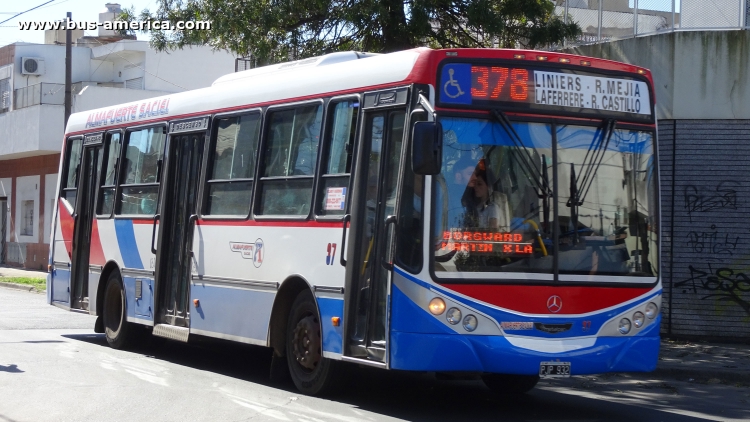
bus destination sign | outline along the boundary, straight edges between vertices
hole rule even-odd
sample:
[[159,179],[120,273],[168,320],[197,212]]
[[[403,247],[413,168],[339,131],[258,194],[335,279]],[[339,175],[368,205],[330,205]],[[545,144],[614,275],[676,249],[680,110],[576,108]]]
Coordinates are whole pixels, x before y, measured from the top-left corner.
[[517,66],[481,65],[462,63],[450,63],[443,66],[439,83],[439,100],[443,105],[490,106],[504,105],[517,108],[532,110],[548,110],[552,109],[588,113],[628,116],[642,119],[651,117],[650,96],[647,83],[634,78],[601,76],[550,67],[532,66]]

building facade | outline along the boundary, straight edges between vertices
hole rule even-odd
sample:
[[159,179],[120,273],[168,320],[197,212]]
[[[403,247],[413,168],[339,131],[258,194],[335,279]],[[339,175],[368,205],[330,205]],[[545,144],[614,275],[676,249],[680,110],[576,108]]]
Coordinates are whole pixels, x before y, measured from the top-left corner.
[[[57,186],[57,175],[64,134],[65,46],[58,43],[65,35],[50,31],[45,38],[48,44],[33,44],[17,43],[0,47],[0,264],[36,269],[46,269],[49,251],[49,240]],[[79,33],[72,50],[72,113],[209,86],[218,77],[234,71],[235,59],[230,53],[213,51],[209,47],[197,46],[167,53],[150,49],[148,42],[106,34],[96,37],[83,37]]]
[[664,289],[663,314],[663,333],[683,337],[717,338],[728,341],[750,342],[750,203],[750,134],[750,30],[729,31],[690,31],[669,33],[572,48],[570,52],[632,63],[651,69],[654,78],[660,146],[659,157],[661,184],[662,247],[661,274]]

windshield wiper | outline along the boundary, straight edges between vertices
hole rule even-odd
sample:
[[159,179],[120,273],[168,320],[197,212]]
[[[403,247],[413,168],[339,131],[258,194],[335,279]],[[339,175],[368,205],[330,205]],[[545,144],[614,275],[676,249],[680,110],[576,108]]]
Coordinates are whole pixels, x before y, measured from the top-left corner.
[[578,207],[583,204],[597,172],[602,162],[615,128],[617,121],[613,119],[608,119],[605,122],[601,137],[594,137],[586,154],[581,165],[584,170],[582,180],[579,180],[581,174],[577,177],[575,173],[575,165],[571,162],[570,181],[570,196],[566,204],[571,210],[571,221],[573,229],[573,244],[577,243],[578,239]]
[[[521,165],[524,171],[542,193],[540,194],[540,198],[552,197],[552,191],[543,175],[534,163],[534,159],[526,148],[524,148],[521,138],[512,126],[510,121],[507,116],[502,110],[496,109],[491,109],[492,114],[496,121],[501,125],[508,135],[513,144],[512,148],[518,154]],[[545,182],[540,183],[540,179]]]

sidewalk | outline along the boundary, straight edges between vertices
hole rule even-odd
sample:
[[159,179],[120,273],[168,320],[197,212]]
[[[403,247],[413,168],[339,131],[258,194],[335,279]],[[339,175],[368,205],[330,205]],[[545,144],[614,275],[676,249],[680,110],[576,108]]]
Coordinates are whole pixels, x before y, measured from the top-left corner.
[[[44,272],[24,269],[20,268],[10,267],[0,265],[0,277],[18,277],[39,278],[46,279],[48,273]],[[2,287],[36,292],[37,291],[34,287],[27,285],[4,282],[0,281],[0,287]]]
[[704,343],[697,341],[689,341],[662,339],[659,359],[656,372],[698,382],[715,383],[724,383],[737,382],[750,385],[750,344],[734,344]]
[[21,277],[42,278],[46,278],[47,272],[38,271],[32,270],[28,270],[21,268],[11,267],[0,265],[0,277]]

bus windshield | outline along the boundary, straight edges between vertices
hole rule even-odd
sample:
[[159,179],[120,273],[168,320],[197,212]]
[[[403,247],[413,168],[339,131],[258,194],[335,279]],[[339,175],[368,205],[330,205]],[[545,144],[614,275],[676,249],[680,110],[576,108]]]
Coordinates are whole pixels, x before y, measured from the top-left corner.
[[[656,277],[658,266],[656,187],[652,132],[617,128],[614,120],[595,126],[503,121],[499,119],[443,117],[441,121],[444,138],[442,172],[434,178],[434,205],[432,209],[433,269],[438,278],[487,278],[459,273],[535,273],[545,280],[555,271],[555,261],[562,281],[564,275],[621,276]],[[519,278],[519,274],[505,276],[494,274],[498,278]]]

